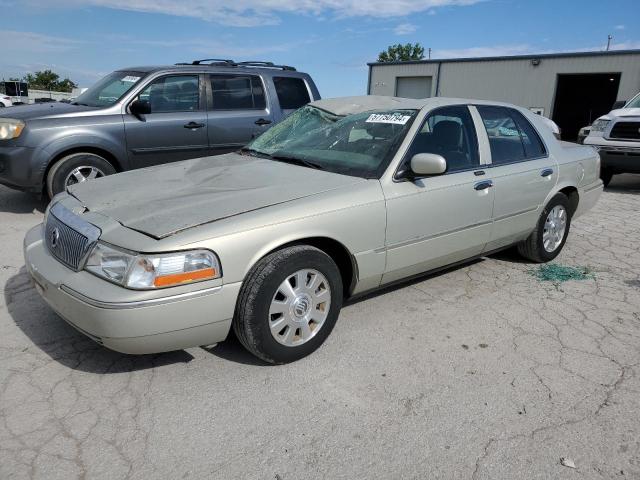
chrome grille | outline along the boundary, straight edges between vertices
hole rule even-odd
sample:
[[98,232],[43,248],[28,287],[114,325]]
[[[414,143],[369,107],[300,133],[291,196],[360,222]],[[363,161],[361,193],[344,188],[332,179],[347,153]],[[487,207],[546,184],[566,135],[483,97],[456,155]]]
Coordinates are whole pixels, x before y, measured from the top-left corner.
[[61,205],[57,204],[50,209],[44,229],[45,242],[50,253],[63,264],[76,271],[83,267],[84,260],[100,234],[100,230],[77,216]]

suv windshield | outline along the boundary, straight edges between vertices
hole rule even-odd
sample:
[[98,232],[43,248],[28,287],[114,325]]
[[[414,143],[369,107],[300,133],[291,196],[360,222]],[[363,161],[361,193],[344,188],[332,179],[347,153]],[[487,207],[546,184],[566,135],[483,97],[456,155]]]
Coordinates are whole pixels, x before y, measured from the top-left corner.
[[640,94],[638,94],[624,107],[626,108],[640,108]]
[[83,93],[77,97],[73,103],[79,105],[84,105],[94,107],[107,107],[113,105],[146,75],[146,73],[129,71],[116,71],[103,78]]
[[285,161],[323,170],[367,178],[379,178],[404,137],[416,114],[417,110],[403,110],[373,111],[343,116],[339,116],[312,106],[305,106],[297,111],[250,143],[244,150],[258,156],[264,156],[280,161]]

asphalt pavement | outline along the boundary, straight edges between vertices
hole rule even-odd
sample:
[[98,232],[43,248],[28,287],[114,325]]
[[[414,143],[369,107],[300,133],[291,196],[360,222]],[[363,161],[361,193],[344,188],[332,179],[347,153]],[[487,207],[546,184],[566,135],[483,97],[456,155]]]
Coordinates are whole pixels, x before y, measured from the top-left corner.
[[301,361],[283,366],[267,366],[251,356],[233,339],[208,349],[198,348],[151,356],[127,356],[107,350],[75,331],[48,308],[31,285],[23,265],[22,240],[27,229],[42,220],[42,205],[30,195],[0,187],[0,406],[0,479],[277,479],[640,479],[640,176],[617,176],[593,210],[574,222],[565,250],[553,263],[588,271],[587,278],[559,283],[539,280],[536,267],[509,251],[369,296],[345,307],[331,336],[321,349]]

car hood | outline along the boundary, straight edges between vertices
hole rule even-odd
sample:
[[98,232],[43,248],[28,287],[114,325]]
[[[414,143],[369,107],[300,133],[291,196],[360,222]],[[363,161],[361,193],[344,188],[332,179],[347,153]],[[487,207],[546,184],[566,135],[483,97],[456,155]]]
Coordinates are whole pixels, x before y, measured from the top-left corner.
[[613,110],[606,115],[598,118],[600,119],[607,120],[611,120],[615,118],[628,117],[640,117],[640,108],[622,108],[620,109]]
[[219,156],[202,158],[126,172],[69,187],[68,192],[82,203],[88,210],[113,218],[124,226],[158,239],[163,238],[186,229],[275,205],[285,203],[331,190],[347,187],[366,180],[360,178],[326,172],[305,167],[236,154],[227,154]]
[[0,112],[1,116],[23,120],[27,120],[38,119],[77,112],[82,112],[96,109],[96,107],[90,107],[78,105],[73,105],[68,103],[53,102],[27,105],[21,105],[5,108]]

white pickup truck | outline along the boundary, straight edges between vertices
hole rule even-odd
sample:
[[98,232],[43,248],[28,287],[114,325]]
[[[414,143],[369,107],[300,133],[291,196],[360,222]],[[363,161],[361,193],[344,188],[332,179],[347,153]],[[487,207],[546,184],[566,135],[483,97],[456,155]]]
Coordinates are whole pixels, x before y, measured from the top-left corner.
[[606,187],[613,175],[623,173],[640,173],[640,93],[639,93],[621,108],[613,110],[607,114],[598,118],[591,127],[589,134],[584,141],[584,145],[591,145],[598,149],[601,159],[601,177]]

